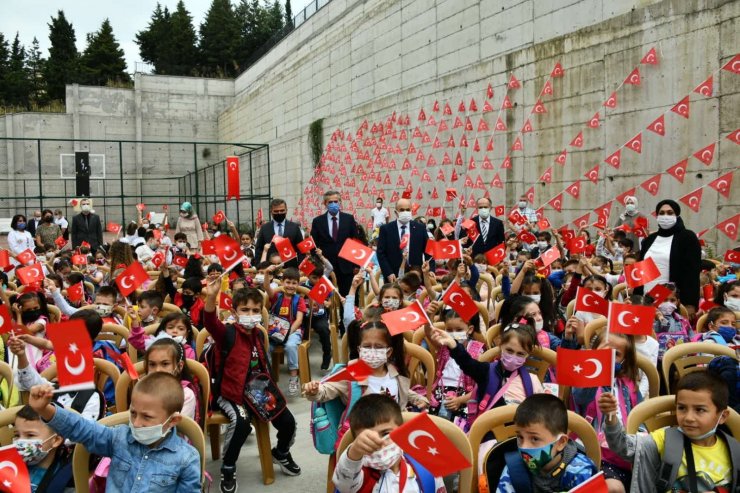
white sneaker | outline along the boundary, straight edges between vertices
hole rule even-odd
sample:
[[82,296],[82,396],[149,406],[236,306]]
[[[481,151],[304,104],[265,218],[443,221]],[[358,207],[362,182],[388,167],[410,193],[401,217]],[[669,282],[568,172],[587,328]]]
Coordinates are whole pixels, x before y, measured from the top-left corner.
[[299,377],[297,376],[291,376],[289,380],[288,390],[288,394],[291,396],[296,396],[300,394],[300,386]]

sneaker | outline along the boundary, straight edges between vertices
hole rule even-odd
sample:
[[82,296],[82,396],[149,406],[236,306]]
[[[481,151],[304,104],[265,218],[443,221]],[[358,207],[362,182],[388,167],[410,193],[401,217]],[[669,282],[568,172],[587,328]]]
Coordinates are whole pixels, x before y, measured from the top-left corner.
[[290,476],[295,476],[300,475],[301,471],[300,467],[294,462],[290,453],[282,454],[276,449],[278,448],[273,448],[272,451],[273,462],[279,465],[283,473]]
[[238,484],[235,478],[235,471],[222,471],[220,479],[220,489],[221,493],[233,493],[237,492]]
[[330,370],[331,360],[332,359],[331,354],[323,356],[321,367],[321,370],[325,372]]
[[289,396],[298,396],[300,393],[300,386],[299,377],[297,376],[291,376],[289,380],[288,391]]

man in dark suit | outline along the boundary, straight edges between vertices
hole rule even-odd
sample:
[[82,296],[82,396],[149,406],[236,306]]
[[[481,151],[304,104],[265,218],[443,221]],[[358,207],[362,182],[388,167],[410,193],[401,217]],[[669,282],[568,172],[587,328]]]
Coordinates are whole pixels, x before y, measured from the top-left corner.
[[[496,218],[491,216],[491,201],[486,198],[481,198],[477,200],[477,215],[471,219],[476,223],[480,235],[472,245],[472,256],[487,252],[504,241],[504,227],[503,222]],[[459,238],[466,236],[460,234],[460,229],[464,214],[460,214],[456,226],[456,232]]]
[[[396,204],[395,208],[397,219],[380,227],[377,245],[377,257],[383,276],[387,282],[396,281],[403,261],[403,253],[406,248],[408,252],[407,261],[408,266],[421,266],[424,260],[424,252],[426,248],[428,237],[425,225],[412,220],[411,201],[407,199],[399,199]],[[408,235],[407,240],[403,241],[404,246],[403,250],[400,246],[405,235]]]
[[41,210],[35,210],[32,217],[28,218],[29,219],[27,223],[26,231],[28,231],[34,239],[36,235],[36,228],[41,224],[42,216]]
[[73,248],[79,247],[84,241],[91,245],[90,249],[93,254],[103,243],[103,229],[100,217],[92,212],[92,207],[90,199],[82,199],[80,203],[81,213],[73,217],[71,228],[72,244]]
[[285,263],[285,267],[293,267],[297,268],[304,256],[298,250],[297,244],[303,241],[303,236],[298,223],[286,220],[287,210],[287,203],[282,199],[276,198],[271,201],[270,207],[272,220],[262,225],[257,234],[255,240],[255,253],[257,264],[262,256],[265,246],[270,245],[267,254],[267,259],[277,250],[272,242],[275,235],[289,239],[294,249],[298,253],[298,257]]
[[311,235],[317,247],[322,250],[322,254],[332,264],[337,280],[339,293],[344,297],[350,289],[356,265],[338,257],[340,251],[344,243],[348,238],[359,239],[360,235],[354,216],[339,211],[341,201],[339,191],[329,191],[324,194],[324,203],[328,211],[316,217],[312,220]]

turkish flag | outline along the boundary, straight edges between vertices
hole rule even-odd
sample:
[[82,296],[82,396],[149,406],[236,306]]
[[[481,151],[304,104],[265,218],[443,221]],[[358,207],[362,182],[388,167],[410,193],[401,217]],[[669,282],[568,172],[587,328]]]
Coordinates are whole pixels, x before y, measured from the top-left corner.
[[717,224],[716,228],[721,231],[729,238],[734,241],[737,241],[738,235],[738,219],[740,219],[740,213],[734,216],[725,220]]
[[[226,271],[230,270],[237,264],[242,262],[245,257],[238,241],[223,233],[211,241],[214,253],[218,256],[221,264]],[[276,247],[280,250],[276,242]],[[281,253],[281,259],[283,258]]]
[[305,257],[299,266],[299,271],[308,276],[313,272],[316,268],[315,264],[307,257]]
[[323,275],[310,291],[308,294],[308,297],[319,305],[323,304],[331,292],[335,289],[330,280]]
[[292,244],[288,238],[280,238],[276,240],[275,239],[274,244],[280,257],[282,262],[286,262],[297,257],[297,254]]
[[56,246],[60,249],[62,249],[67,243],[67,241],[61,236],[59,236],[54,242]]
[[427,413],[422,413],[393,430],[390,434],[390,438],[405,452],[417,461],[435,477],[442,477],[467,468],[471,467],[470,462],[463,456],[455,445],[434,423]]
[[310,237],[306,239],[297,244],[298,249],[301,253],[306,254],[307,254],[312,250],[316,248],[316,246],[314,242],[312,237]]
[[651,335],[653,332],[653,325],[656,307],[652,306],[635,305],[623,303],[618,303],[612,302],[609,307],[608,320],[608,331],[616,333],[635,335]]
[[126,371],[128,372],[131,379],[134,380],[138,380],[139,376],[134,365],[126,352],[124,352],[119,355],[114,354],[116,353],[111,353],[111,357]]
[[221,210],[218,210],[212,219],[215,224],[219,224],[224,221],[226,217],[225,213]]
[[53,345],[57,363],[59,389],[67,391],[94,388],[94,369],[92,342],[86,328],[84,321],[78,319],[55,324],[50,324],[47,328],[47,336]]
[[144,211],[146,207],[144,203],[140,203],[136,205],[137,210],[141,212],[143,212]]
[[4,305],[0,305],[0,334],[9,333],[14,330],[16,325],[8,307],[9,306],[2,304]]
[[488,261],[489,265],[494,266],[499,264],[506,256],[506,246],[504,242],[503,242],[498,245],[485,253],[486,260]]
[[16,257],[17,261],[24,265],[28,264],[36,260],[36,255],[29,248],[19,253]]
[[724,259],[726,262],[733,263],[737,264],[740,263],[740,251],[736,250],[728,250],[724,255]]
[[15,493],[31,493],[31,487],[29,471],[27,466],[14,444],[8,446],[0,448],[0,487],[5,491]]
[[522,242],[527,244],[531,244],[536,243],[537,239],[534,234],[526,230],[522,229],[517,235],[517,238]]
[[567,247],[571,254],[578,254],[582,253],[586,250],[587,244],[586,238],[583,236],[578,236],[566,242]]
[[446,191],[446,202],[450,202],[454,200],[457,196],[457,192],[456,189],[452,188],[447,188]]
[[538,258],[543,268],[548,266],[561,257],[561,253],[557,246],[552,246],[540,254]]
[[451,284],[442,298],[443,301],[458,314],[459,314],[461,318],[467,322],[475,315],[478,313],[478,309],[474,301],[465,290],[460,287],[459,283],[456,282]]
[[514,209],[510,214],[509,216],[509,220],[515,224],[517,225],[521,225],[526,224],[527,220],[518,210]]
[[240,183],[239,162],[239,158],[235,156],[230,156],[226,158],[227,177],[228,187],[226,200],[233,198],[240,200]]
[[347,365],[347,366],[332,374],[323,379],[321,383],[348,381],[356,381],[360,382],[364,381],[373,373],[373,369],[368,364],[361,360],[355,360]]
[[43,280],[45,276],[44,275],[43,269],[40,263],[35,263],[26,267],[18,268],[16,270],[16,275],[21,281],[25,285],[29,285]]
[[[204,255],[207,255],[216,254],[216,250],[214,240],[208,240],[204,239],[200,244],[201,250]],[[219,236],[223,236],[225,235],[221,235]]]
[[137,261],[135,261],[122,272],[118,276],[115,280],[120,292],[124,296],[128,296],[136,290],[140,286],[150,278],[143,266]]
[[165,253],[161,251],[157,251],[154,255],[151,260],[152,264],[156,267],[158,268],[164,263],[165,259]]
[[613,381],[614,363],[614,349],[587,349],[573,350],[560,347],[557,351],[557,363],[556,372],[558,379],[558,384],[574,387],[588,388],[592,387],[611,386]]
[[172,264],[177,266],[183,268],[187,265],[188,258],[186,256],[182,255],[175,255],[173,258]]
[[8,251],[3,249],[4,250],[0,250],[0,268],[4,269],[8,267],[13,266],[12,265],[10,261],[10,256]]
[[84,287],[84,282],[80,282],[70,286],[67,290],[67,298],[72,302],[78,302],[83,300],[85,292]]
[[465,231],[467,231],[467,235],[470,240],[472,242],[471,244],[476,242],[476,240],[480,237],[480,233],[476,224],[474,222],[472,226]]
[[537,226],[539,230],[546,230],[551,228],[552,226],[548,219],[546,218],[542,218],[537,222]]
[[684,196],[679,198],[680,201],[688,206],[691,210],[695,212],[699,212],[703,193],[703,189],[701,187],[697,189]]
[[660,173],[656,175],[643,182],[640,186],[651,194],[651,195],[656,196],[659,190],[661,178],[662,174]]
[[462,248],[459,240],[438,240],[440,241],[429,240],[427,243],[427,250],[435,260],[444,260],[449,259],[462,258]]
[[107,231],[117,234],[121,231],[122,227],[121,225],[114,222],[108,222],[106,227]]
[[87,265],[87,256],[82,254],[76,254],[72,256],[71,261],[73,265]]
[[654,300],[653,305],[657,307],[659,305],[669,297],[673,292],[665,286],[659,284],[654,286],[652,290],[646,294]]
[[604,316],[607,316],[609,308],[609,301],[608,301],[595,293],[591,290],[581,287],[577,287],[575,310],[584,312],[597,313]]
[[447,223],[446,223],[441,226],[440,225],[440,229],[445,236],[448,236],[454,232],[454,228],[451,224]]
[[503,205],[499,205],[494,208],[494,214],[498,217],[503,216],[505,213],[505,206]]
[[219,308],[222,310],[231,310],[233,306],[232,303],[232,297],[227,294],[222,292],[221,294],[220,292],[219,304]]
[[708,184],[712,188],[725,197],[730,199],[730,191],[732,186],[733,176],[733,171],[719,177]]
[[424,310],[417,300],[406,308],[395,310],[381,314],[381,319],[387,326],[391,335],[396,335],[408,331],[412,331],[416,329],[429,321]]
[[339,257],[363,268],[365,268],[372,259],[373,251],[370,247],[368,247],[356,240],[352,239],[347,239],[344,244],[339,253]]
[[566,493],[608,493],[608,487],[604,476],[604,472],[600,471],[589,479],[570,490]]
[[631,265],[625,265],[624,267],[626,282],[629,288],[635,288],[651,282],[660,276],[660,272],[653,259],[648,257],[644,260]]

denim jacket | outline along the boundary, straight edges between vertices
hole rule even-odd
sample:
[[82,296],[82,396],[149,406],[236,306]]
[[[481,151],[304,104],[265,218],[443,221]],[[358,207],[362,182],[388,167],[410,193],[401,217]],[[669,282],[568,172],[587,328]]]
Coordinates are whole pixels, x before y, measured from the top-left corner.
[[106,490],[116,492],[137,493],[184,492],[191,493],[201,491],[200,459],[197,451],[175,433],[168,433],[167,437],[155,448],[142,445],[135,441],[127,425],[108,427],[86,419],[77,414],[57,406],[56,413],[48,425],[62,436],[76,442],[83,444],[91,453],[106,457],[111,457],[111,461]]

